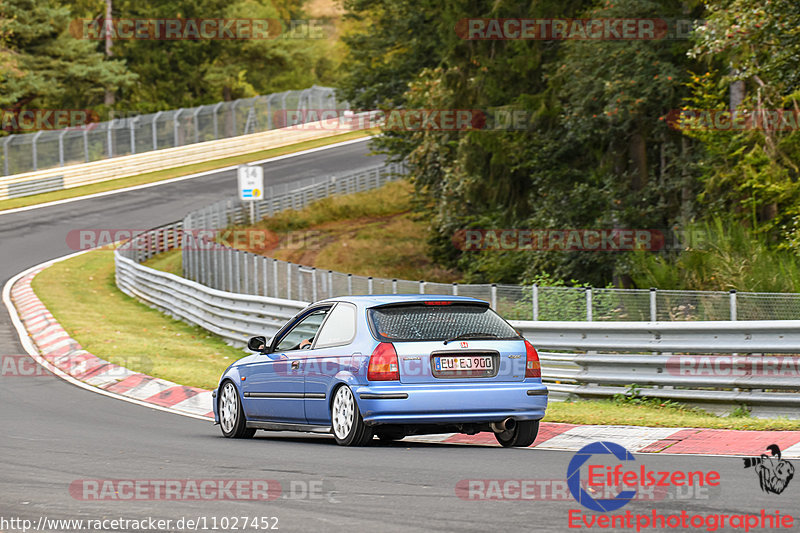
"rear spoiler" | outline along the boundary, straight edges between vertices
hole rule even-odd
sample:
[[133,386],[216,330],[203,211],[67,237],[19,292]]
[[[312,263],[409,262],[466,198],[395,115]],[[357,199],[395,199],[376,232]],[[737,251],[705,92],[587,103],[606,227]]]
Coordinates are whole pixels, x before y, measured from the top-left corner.
[[449,300],[445,298],[432,298],[429,300],[411,301],[403,302],[394,302],[373,306],[368,309],[381,309],[399,307],[427,307],[425,306],[435,307],[439,306],[444,307],[452,305],[464,305],[485,308],[491,307],[490,306],[489,302],[478,300],[473,301],[469,300]]

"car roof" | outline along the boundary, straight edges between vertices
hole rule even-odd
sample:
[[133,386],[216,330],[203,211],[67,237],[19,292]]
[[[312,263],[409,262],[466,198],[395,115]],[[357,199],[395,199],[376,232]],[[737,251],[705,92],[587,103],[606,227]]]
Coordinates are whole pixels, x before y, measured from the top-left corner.
[[430,301],[446,301],[470,303],[478,303],[483,305],[487,305],[486,301],[470,297],[441,294],[384,294],[380,295],[359,295],[335,297],[324,300],[321,302],[348,302],[366,308],[390,304],[412,303]]

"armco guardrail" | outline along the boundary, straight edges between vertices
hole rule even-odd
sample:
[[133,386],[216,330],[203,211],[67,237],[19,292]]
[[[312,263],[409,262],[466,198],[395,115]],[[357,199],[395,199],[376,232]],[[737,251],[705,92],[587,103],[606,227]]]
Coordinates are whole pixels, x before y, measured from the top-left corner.
[[138,264],[116,253],[116,285],[125,293],[163,311],[173,317],[201,327],[223,338],[232,345],[244,347],[248,338],[257,334],[273,335],[290,318],[307,305],[302,302],[261,297],[219,291],[168,273],[161,272]]

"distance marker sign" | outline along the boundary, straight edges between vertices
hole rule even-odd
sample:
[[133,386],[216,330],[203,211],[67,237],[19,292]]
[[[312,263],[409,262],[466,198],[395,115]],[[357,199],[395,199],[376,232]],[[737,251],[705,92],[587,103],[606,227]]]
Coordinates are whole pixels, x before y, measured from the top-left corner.
[[263,168],[259,166],[240,165],[237,170],[239,195],[241,200],[261,200],[264,196],[264,191]]

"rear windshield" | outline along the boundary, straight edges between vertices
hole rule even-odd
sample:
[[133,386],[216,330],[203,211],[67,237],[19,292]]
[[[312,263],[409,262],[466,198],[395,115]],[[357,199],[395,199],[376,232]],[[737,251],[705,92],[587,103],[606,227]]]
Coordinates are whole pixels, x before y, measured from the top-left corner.
[[479,335],[484,335],[488,338],[515,339],[519,336],[512,327],[488,307],[462,304],[436,305],[413,304],[407,305],[376,308],[370,310],[371,323],[378,338],[388,341],[429,341],[450,339],[461,336],[478,338]]

